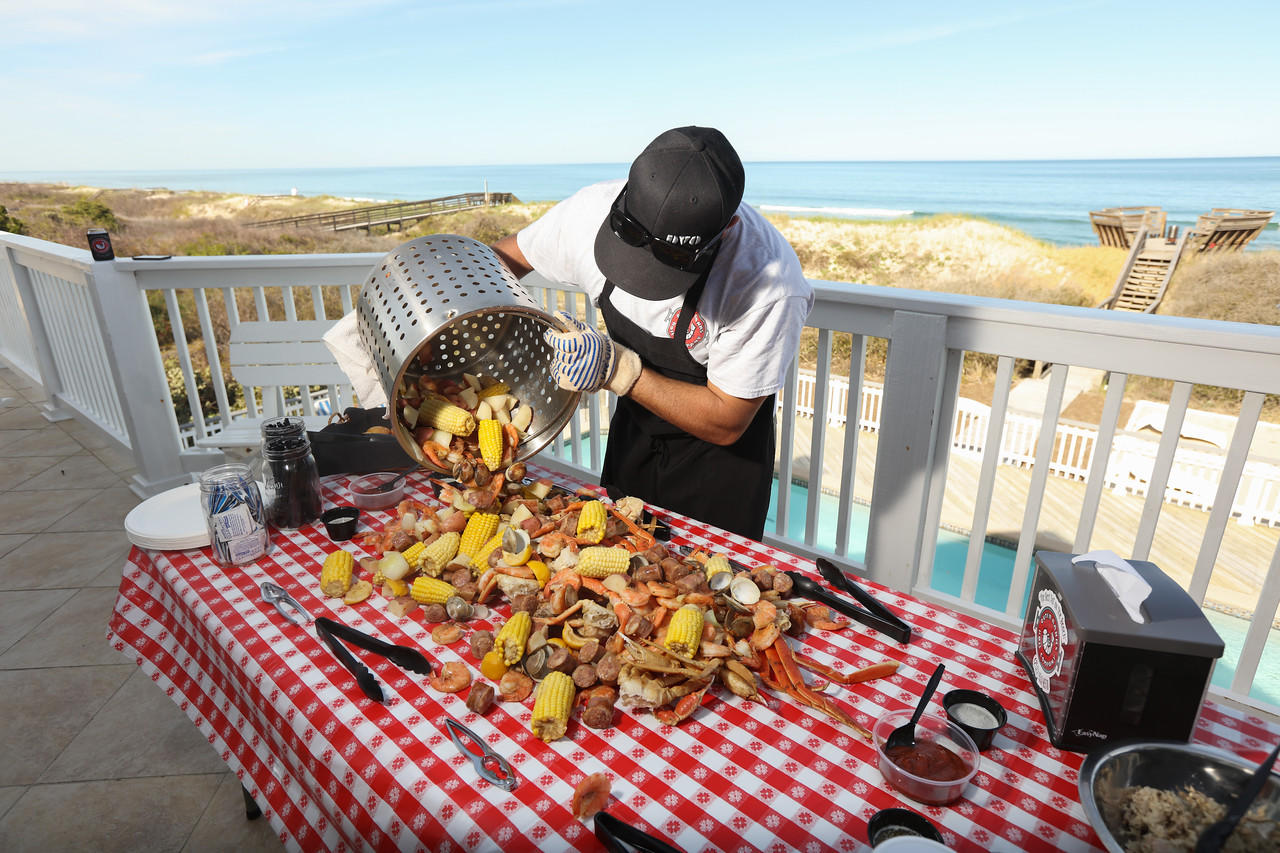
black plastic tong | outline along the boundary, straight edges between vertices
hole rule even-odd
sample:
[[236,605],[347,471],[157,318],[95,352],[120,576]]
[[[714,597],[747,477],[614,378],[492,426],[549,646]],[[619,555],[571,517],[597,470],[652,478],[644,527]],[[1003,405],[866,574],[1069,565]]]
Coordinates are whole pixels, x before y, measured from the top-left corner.
[[797,572],[787,571],[793,582],[795,593],[823,604],[846,616],[883,633],[900,643],[907,644],[911,639],[912,628],[864,589],[846,577],[841,569],[824,558],[818,558],[816,562],[819,571],[828,582],[847,592],[863,606],[859,606],[837,595],[820,584]]
[[679,849],[603,811],[594,815],[594,832],[596,836],[610,853],[684,853]]
[[360,648],[381,655],[406,670],[428,676],[431,671],[431,662],[417,649],[387,643],[351,627],[324,617],[318,617],[315,621],[317,634],[339,660],[352,674],[365,695],[376,702],[384,702],[385,698],[381,685],[371,671],[353,656],[340,639]]

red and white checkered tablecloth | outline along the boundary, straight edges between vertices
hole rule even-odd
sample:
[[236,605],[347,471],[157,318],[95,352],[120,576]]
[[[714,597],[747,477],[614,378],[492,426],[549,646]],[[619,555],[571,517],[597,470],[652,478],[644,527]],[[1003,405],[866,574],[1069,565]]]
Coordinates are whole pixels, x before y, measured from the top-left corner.
[[[910,708],[938,662],[948,667],[940,691],[967,686],[999,695],[1010,715],[961,800],[946,807],[921,806],[890,789],[876,768],[874,748],[852,730],[783,696],[762,707],[715,688],[692,718],[673,729],[650,715],[618,712],[616,727],[597,731],[571,721],[568,737],[547,745],[530,733],[531,703],[499,703],[483,717],[471,713],[460,696],[441,693],[380,657],[357,652],[385,687],[386,704],[369,701],[313,631],[288,624],[258,594],[261,580],[279,582],[315,616],[325,615],[395,643],[419,645],[434,662],[460,660],[476,670],[466,642],[435,644],[419,613],[393,619],[379,595],[356,607],[319,595],[318,576],[324,555],[335,547],[318,523],[290,533],[273,532],[274,550],[254,565],[224,571],[206,549],[178,552],[131,550],[108,635],[115,648],[134,659],[195,723],[257,801],[287,848],[305,850],[600,850],[589,824],[573,818],[569,806],[574,788],[588,773],[603,772],[613,780],[610,812],[689,851],[866,851],[866,821],[879,809],[901,805],[927,815],[955,850],[1081,851],[1101,848],[1078,803],[1077,774],[1083,756],[1052,747],[1031,684],[1014,655],[1018,637],[1008,630],[867,583],[914,627],[912,644],[904,647],[858,624],[840,632],[807,631],[800,645],[806,653],[839,669],[852,669],[891,658],[901,662],[895,676],[850,687],[832,685],[828,692],[868,729],[883,712]],[[1261,761],[1278,733],[1258,718],[1209,701],[1194,739]],[[817,575],[809,561],[665,512],[681,542],[725,550],[749,565],[768,563]],[[487,785],[449,740],[443,722],[451,716],[474,730],[510,761],[521,781],[513,792]],[[347,477],[326,480],[326,502],[348,504]],[[430,489],[415,475],[409,479],[409,495],[430,502]],[[366,524],[381,524],[391,513],[364,513]],[[354,540],[342,546],[364,556]]]

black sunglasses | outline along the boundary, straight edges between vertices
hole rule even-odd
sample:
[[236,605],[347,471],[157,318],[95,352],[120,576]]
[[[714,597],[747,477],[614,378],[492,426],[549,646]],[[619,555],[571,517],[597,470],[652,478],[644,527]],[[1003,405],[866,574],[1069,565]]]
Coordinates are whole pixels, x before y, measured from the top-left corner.
[[674,244],[655,236],[623,210],[622,205],[627,189],[625,184],[612,206],[609,217],[609,225],[614,234],[625,243],[634,247],[643,247],[647,245],[655,258],[665,265],[684,271],[692,270],[717,249],[724,235],[723,230],[705,244],[698,246]]

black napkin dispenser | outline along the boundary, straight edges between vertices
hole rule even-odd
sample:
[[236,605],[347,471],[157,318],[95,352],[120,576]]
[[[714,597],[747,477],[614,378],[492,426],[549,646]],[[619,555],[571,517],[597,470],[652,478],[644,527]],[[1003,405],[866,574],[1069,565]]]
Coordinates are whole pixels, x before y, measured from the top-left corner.
[[1088,752],[1113,741],[1130,738],[1188,741],[1194,731],[1216,659],[1222,656],[1225,645],[1200,608],[1181,587],[1150,561],[1127,560],[1152,588],[1140,609],[1145,622],[1135,622],[1092,560],[1072,563],[1073,554],[1042,551],[1035,553],[1036,572],[1026,610],[1017,655],[1036,689],[1052,745],[1069,751]]

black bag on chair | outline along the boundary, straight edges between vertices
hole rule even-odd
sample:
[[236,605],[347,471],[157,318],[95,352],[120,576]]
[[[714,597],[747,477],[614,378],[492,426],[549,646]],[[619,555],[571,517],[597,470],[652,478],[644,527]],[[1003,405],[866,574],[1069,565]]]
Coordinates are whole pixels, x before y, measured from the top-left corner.
[[332,422],[319,431],[309,431],[308,435],[320,475],[343,474],[361,474],[385,471],[395,471],[417,467],[418,463],[405,452],[392,434],[366,433],[369,428],[389,425],[385,418],[386,408],[364,409],[352,407],[346,409],[339,419]]

